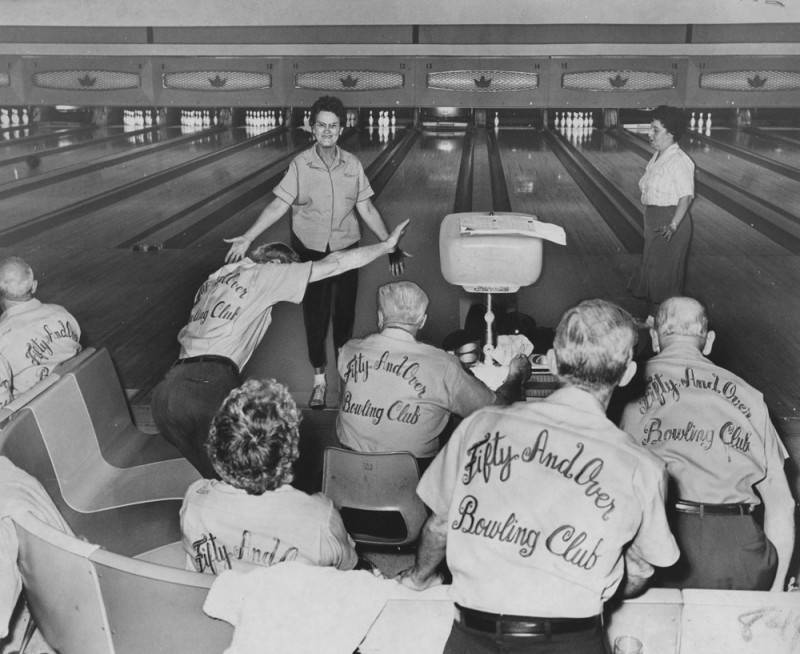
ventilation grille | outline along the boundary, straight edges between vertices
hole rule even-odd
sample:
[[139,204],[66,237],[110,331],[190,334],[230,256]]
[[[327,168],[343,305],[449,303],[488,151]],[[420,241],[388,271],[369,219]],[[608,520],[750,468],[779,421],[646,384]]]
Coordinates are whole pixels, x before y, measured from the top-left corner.
[[65,70],[36,73],[32,75],[32,84],[39,88],[63,90],[101,91],[111,90],[136,89],[140,87],[140,76],[135,73],[100,70]]
[[601,70],[599,71],[588,71],[564,74],[562,78],[562,88],[567,89],[589,91],[618,92],[662,90],[675,88],[676,80],[674,73],[624,70]]
[[404,75],[400,73],[381,71],[353,70],[332,70],[328,71],[321,71],[298,73],[295,79],[295,88],[324,91],[356,91],[383,90],[403,88],[404,84]]
[[241,71],[190,71],[186,72],[174,72],[162,74],[162,84],[165,89],[208,91],[245,91],[267,89],[272,88],[272,75],[268,73]]
[[705,73],[700,76],[700,88],[711,90],[730,91],[779,91],[800,90],[800,72],[767,70],[751,71],[734,71]]
[[457,91],[461,92],[486,93],[523,91],[535,91],[539,85],[539,75],[535,73],[513,71],[491,70],[453,70],[428,73],[427,78],[427,87],[434,90]]

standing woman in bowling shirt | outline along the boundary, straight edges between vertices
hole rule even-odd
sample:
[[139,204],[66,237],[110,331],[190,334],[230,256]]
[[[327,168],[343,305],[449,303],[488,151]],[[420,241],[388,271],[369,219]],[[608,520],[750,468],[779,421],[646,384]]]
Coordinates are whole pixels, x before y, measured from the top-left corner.
[[634,295],[647,299],[649,315],[653,316],[659,303],[669,297],[683,295],[687,257],[692,236],[692,219],[689,211],[694,195],[694,161],[677,145],[686,130],[687,124],[685,113],[678,108],[661,105],[654,110],[649,132],[649,140],[656,152],[648,163],[639,184],[644,211],[644,245],[640,270],[632,290]]
[[[338,147],[337,142],[344,129],[346,114],[342,102],[336,97],[322,96],[311,107],[311,131],[315,139],[315,144],[295,157],[282,180],[273,190],[274,198],[261,213],[255,222],[243,235],[226,240],[231,246],[225,258],[227,263],[241,260],[255,238],[281,218],[291,206],[292,212],[292,247],[303,261],[318,261],[331,252],[357,247],[361,234],[356,212],[380,241],[385,241],[389,235],[380,214],[371,201],[374,193],[358,158]],[[325,407],[327,385],[325,373],[326,365],[326,336],[332,319],[335,352],[352,337],[358,279],[358,274],[355,270],[309,285],[303,300],[303,309],[309,358],[314,370],[313,390],[309,402],[310,408],[321,409]],[[389,256],[392,274],[402,274],[404,253],[397,247]]]

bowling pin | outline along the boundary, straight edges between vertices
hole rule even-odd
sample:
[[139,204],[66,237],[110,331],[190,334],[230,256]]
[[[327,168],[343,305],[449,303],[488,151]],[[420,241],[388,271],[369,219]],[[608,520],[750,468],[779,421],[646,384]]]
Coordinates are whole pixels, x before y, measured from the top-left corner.
[[703,116],[702,112],[698,114],[698,119],[696,124],[697,128],[697,131],[702,131],[704,127],[703,120]]
[[706,118],[706,124],[705,122],[707,132],[711,130],[712,122],[712,117],[710,112],[708,112]]
[[368,116],[368,126],[371,127],[373,126],[374,120],[373,113],[371,109]]
[[695,112],[691,112],[690,125],[690,130],[694,130],[696,126],[696,123]]
[[495,112],[494,121],[494,127],[499,127],[500,125],[499,113],[497,112]]

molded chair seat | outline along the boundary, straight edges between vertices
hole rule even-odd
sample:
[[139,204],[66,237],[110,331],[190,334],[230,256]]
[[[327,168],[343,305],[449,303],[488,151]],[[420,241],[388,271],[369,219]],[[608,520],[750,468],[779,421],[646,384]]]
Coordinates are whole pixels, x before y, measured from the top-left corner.
[[61,532],[27,514],[14,521],[19,543],[19,566],[31,612],[42,634],[53,649],[63,654],[134,654],[149,653],[190,654],[220,653],[230,644],[232,633],[231,625],[204,615],[201,607],[215,577],[133,559],[109,552]]
[[399,546],[411,544],[416,540],[427,517],[427,509],[415,492],[420,477],[417,463],[411,452],[392,452],[386,453],[360,452],[329,446],[325,451],[322,490],[329,497],[340,512],[346,528],[356,542],[365,545],[388,545]]

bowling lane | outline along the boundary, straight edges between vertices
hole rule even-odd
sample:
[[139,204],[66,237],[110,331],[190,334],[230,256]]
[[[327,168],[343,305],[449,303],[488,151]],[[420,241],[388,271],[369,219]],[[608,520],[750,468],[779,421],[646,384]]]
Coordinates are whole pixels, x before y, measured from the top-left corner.
[[501,130],[497,139],[513,211],[536,214],[540,220],[557,224],[563,227],[567,234],[567,251],[572,253],[595,254],[617,253],[623,248],[616,236],[545,142],[541,132],[530,130]]
[[24,156],[41,149],[52,148],[94,138],[94,134],[98,128],[87,125],[56,123],[42,123],[31,126],[6,129],[0,132],[0,161],[14,156]]
[[789,166],[800,169],[800,140],[793,144],[787,141],[771,138],[768,132],[745,131],[723,128],[714,128],[712,132],[713,139],[735,146],[741,147]]
[[[158,173],[244,140],[243,130],[229,130],[211,133],[199,134],[196,139],[188,143],[183,143],[178,147],[164,149],[144,154],[138,158],[89,172],[76,178],[46,185],[31,192],[37,201],[30,202],[31,193],[25,193],[4,199],[4,207],[8,209],[6,227],[20,224],[36,217],[99,194]],[[155,201],[152,206],[158,207],[163,202]],[[140,207],[140,214],[149,212]]]
[[[152,225],[159,223],[217,191],[225,188],[256,169],[286,155],[292,146],[285,132],[276,132],[273,138],[215,161],[98,210],[89,212],[66,223],[46,230],[47,238],[63,244],[67,248],[98,247],[113,247],[135,236]],[[200,142],[185,143],[175,152],[171,149],[159,151],[127,163],[127,181],[141,179],[154,170],[167,169],[175,161],[188,160],[193,157],[213,151],[243,138],[241,134],[232,134],[227,130],[221,134],[205,135]],[[34,236],[28,240],[35,242],[39,237]],[[191,213],[186,219],[192,221]],[[173,228],[180,229],[181,223]]]
[[800,222],[800,182],[765,170],[762,166],[745,160],[715,146],[711,142],[695,137],[690,133],[682,144],[686,151],[693,159],[696,165],[738,187],[745,191],[764,199],[788,212],[798,216]]
[[[32,144],[20,155],[13,155],[13,160],[5,163],[12,155],[6,156],[7,152],[0,152],[0,186],[19,180],[65,168],[90,163],[102,157],[130,151],[141,145],[149,145],[179,135],[177,129],[164,129],[128,136],[121,127],[102,127],[92,132],[85,132],[61,137],[56,144]],[[23,155],[27,157],[35,156],[39,159],[35,166],[31,166],[28,161],[21,161],[16,158]]]
[[[785,249],[701,195],[696,195],[691,210],[694,221],[692,252],[698,254],[786,254]],[[591,146],[584,146],[582,151],[589,161],[612,183],[623,192],[635,205],[642,207],[638,181],[644,172],[646,161],[623,142],[615,137],[613,133],[598,133]],[[720,152],[717,156],[728,157],[727,153]]]

